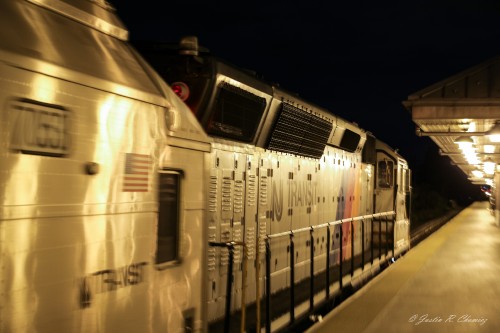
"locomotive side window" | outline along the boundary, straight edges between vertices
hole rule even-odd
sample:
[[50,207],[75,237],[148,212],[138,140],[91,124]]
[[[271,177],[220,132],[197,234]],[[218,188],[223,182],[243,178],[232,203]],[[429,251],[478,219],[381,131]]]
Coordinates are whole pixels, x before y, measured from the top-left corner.
[[393,185],[393,178],[394,166],[393,161],[387,160],[382,160],[378,162],[378,187],[381,188],[391,188]]
[[398,178],[398,192],[402,193],[404,190],[405,185],[404,183],[405,179],[403,174],[404,174],[405,171],[403,167],[400,167],[398,170],[397,176]]
[[362,161],[363,163],[367,163],[375,165],[376,163],[377,156],[376,151],[376,142],[374,137],[370,135],[368,135],[367,134],[365,143],[363,147],[362,154]]
[[206,130],[210,134],[226,138],[248,142],[252,141],[266,106],[266,100],[263,98],[237,87],[231,85],[227,83],[222,83],[219,87],[212,115],[210,115]]
[[359,144],[361,137],[360,135],[348,129],[345,129],[345,130],[339,145],[340,147],[341,148],[351,152],[354,152],[357,148]]
[[404,188],[405,192],[410,192],[411,190],[411,171],[409,169],[405,169],[405,186]]
[[156,264],[161,264],[179,259],[179,231],[180,209],[180,183],[181,173],[174,171],[164,171],[159,174],[159,189],[158,193],[159,207],[158,220],[157,241]]

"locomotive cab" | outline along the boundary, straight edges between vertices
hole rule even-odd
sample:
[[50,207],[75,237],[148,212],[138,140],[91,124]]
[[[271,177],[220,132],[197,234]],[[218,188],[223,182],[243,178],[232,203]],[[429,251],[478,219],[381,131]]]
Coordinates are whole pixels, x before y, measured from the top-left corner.
[[392,245],[393,254],[394,258],[409,249],[410,198],[411,190],[411,172],[406,161],[395,151],[383,142],[377,141],[376,146],[376,156],[375,205],[375,212],[395,211],[394,218],[389,222],[385,219],[382,225],[382,234],[386,234],[389,242],[394,242]]

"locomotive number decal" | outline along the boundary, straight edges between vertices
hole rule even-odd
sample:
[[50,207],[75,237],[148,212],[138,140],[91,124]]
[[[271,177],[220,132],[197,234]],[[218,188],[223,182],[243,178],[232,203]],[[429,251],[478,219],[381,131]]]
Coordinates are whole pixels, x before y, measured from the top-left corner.
[[10,148],[28,154],[51,156],[60,157],[68,154],[70,145],[69,128],[69,112],[61,106],[47,104],[25,99],[17,100],[12,102],[9,115],[12,126]]

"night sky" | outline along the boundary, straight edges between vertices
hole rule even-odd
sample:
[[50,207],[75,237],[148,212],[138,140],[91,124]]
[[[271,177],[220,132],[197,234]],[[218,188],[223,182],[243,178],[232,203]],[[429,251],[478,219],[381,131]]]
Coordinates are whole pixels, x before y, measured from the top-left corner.
[[177,42],[182,36],[197,35],[200,44],[216,55],[238,66],[253,70],[271,82],[279,83],[283,87],[347,120],[355,122],[400,152],[407,159],[413,169],[419,169],[436,150],[429,138],[417,138],[410,114],[401,104],[411,94],[470,67],[500,55],[500,1],[460,0],[387,1],[246,1],[138,1],[110,1],[116,7],[117,13],[129,30],[131,41],[150,41]]

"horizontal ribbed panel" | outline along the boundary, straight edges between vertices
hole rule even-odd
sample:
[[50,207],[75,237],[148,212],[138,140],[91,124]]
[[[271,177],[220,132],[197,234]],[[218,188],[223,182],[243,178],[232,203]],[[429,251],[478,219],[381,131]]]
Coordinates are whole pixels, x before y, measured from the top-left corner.
[[269,141],[268,148],[272,150],[315,158],[320,158],[324,151],[327,141],[332,130],[332,124],[324,119],[288,104],[283,103],[282,108]]

